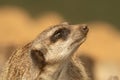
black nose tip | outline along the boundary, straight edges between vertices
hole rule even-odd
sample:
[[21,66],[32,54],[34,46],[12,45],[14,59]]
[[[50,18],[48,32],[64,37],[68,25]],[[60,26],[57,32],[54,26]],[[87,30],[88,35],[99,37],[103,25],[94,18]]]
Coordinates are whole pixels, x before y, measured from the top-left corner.
[[87,33],[89,30],[87,25],[83,25],[82,24],[81,29],[84,33]]

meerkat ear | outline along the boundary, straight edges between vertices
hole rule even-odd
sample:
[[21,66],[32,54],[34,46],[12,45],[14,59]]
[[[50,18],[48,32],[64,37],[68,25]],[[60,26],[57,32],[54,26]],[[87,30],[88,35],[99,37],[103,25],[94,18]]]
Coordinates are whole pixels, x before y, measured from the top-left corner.
[[36,67],[37,65],[40,69],[41,68],[45,66],[45,62],[44,53],[40,50],[32,50],[30,51],[32,60]]
[[69,25],[69,23],[68,22],[64,22],[61,24],[65,25]]

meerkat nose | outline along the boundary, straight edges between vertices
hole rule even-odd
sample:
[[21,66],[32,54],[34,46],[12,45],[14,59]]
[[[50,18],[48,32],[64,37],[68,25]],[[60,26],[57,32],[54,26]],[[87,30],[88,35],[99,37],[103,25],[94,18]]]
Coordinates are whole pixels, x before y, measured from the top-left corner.
[[81,26],[80,25],[80,30],[86,34],[89,30],[88,27],[88,25],[84,24]]

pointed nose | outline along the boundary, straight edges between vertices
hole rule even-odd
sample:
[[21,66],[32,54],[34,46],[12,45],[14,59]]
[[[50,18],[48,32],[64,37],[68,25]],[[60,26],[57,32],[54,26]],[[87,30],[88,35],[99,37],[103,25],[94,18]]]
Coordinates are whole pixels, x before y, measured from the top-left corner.
[[81,31],[86,34],[87,34],[89,30],[88,25],[84,24],[82,25],[80,25],[80,31]]

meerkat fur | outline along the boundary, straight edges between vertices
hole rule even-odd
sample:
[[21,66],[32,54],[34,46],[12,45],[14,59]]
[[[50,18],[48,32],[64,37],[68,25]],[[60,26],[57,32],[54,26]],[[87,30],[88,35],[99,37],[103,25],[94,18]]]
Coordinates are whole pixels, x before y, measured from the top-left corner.
[[79,56],[74,56],[74,53],[78,48],[86,39],[87,34],[88,30],[87,25],[83,24],[81,24],[71,25],[66,22],[58,25],[56,25],[44,31],[38,35],[38,37],[26,45],[21,48],[17,49],[11,56],[3,69],[0,78],[0,80],[90,80],[86,71],[79,58]]

